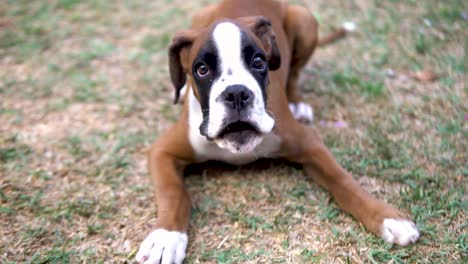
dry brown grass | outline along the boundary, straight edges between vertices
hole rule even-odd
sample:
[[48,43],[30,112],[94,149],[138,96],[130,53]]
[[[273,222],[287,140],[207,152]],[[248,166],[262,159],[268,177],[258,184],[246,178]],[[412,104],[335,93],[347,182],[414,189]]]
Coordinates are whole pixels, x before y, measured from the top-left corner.
[[[301,78],[307,99],[314,106],[316,117],[315,125],[340,161],[370,193],[394,204],[413,215],[422,233],[421,241],[408,248],[391,247],[367,232],[349,216],[338,209],[328,194],[306,179],[299,170],[283,165],[273,165],[264,170],[245,170],[220,173],[199,173],[186,178],[193,202],[188,263],[402,263],[461,263],[467,260],[466,199],[468,109],[465,67],[466,20],[460,17],[466,6],[460,1],[358,1],[344,2],[335,0],[306,3],[320,18],[323,32],[345,20],[353,20],[359,24],[359,31],[345,40],[317,51]],[[76,1],[72,0],[22,1],[0,2],[0,262],[64,263],[131,262],[139,244],[156,222],[152,190],[146,168],[145,151],[154,139],[177,118],[180,107],[171,105],[172,90],[167,69],[166,46],[173,32],[187,25],[189,14],[209,1]],[[434,83],[422,84],[408,77],[407,72],[428,69],[443,75]],[[332,125],[334,121],[345,121],[349,127],[338,129]],[[396,72],[395,77],[386,76],[388,68]]]

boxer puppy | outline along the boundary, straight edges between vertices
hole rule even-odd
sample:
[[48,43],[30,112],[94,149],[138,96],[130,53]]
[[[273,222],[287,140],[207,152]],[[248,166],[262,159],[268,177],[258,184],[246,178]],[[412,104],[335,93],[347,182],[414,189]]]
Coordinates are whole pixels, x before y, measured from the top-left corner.
[[142,243],[136,256],[139,263],[183,263],[188,240],[187,234],[191,201],[182,177],[177,172],[178,166],[210,160],[218,160],[237,165],[246,164],[262,157],[279,158],[302,164],[306,174],[331,193],[340,207],[349,213],[369,230],[388,242],[404,246],[415,242],[419,236],[417,227],[403,213],[389,205],[370,196],[337,162],[314,129],[301,123],[296,119],[304,119],[294,111],[300,111],[305,119],[311,118],[311,108],[302,103],[297,84],[299,72],[309,59],[318,43],[317,22],[307,9],[277,1],[257,0],[225,0],[218,4],[208,6],[194,16],[191,28],[176,33],[169,49],[169,67],[177,101],[182,87],[187,86],[182,114],[175,124],[156,140],[150,152],[148,166],[154,184],[158,210],[158,219],[155,228]]

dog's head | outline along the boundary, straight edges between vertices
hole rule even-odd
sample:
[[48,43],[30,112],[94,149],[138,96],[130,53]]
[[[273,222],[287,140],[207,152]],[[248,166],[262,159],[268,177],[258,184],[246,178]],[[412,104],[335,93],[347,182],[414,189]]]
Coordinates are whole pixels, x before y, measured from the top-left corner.
[[175,90],[175,102],[179,97],[181,88],[185,85],[187,73],[193,81],[193,92],[201,107],[203,116],[203,120],[199,126],[200,134],[213,141],[220,147],[235,153],[248,152],[254,149],[262,140],[264,135],[272,131],[275,122],[268,112],[267,107],[267,91],[269,71],[278,69],[281,63],[279,51],[270,21],[264,17],[257,16],[240,18],[233,20],[223,20],[217,21],[207,28],[186,30],[177,32],[169,48],[169,62],[171,77]]

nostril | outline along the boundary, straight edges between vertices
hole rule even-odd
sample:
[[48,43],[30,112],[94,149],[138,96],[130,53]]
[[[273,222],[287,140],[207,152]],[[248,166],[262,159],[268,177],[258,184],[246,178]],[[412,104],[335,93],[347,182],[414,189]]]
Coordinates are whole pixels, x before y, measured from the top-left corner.
[[225,99],[227,102],[231,102],[231,103],[235,101],[235,95],[233,93],[229,93],[225,98]]
[[253,93],[249,90],[244,90],[246,91],[242,91],[240,95],[240,105],[241,107],[245,107],[248,103],[252,101],[253,97]]
[[242,91],[240,95],[241,100],[244,101],[248,101],[251,97],[251,91],[245,90],[247,91]]

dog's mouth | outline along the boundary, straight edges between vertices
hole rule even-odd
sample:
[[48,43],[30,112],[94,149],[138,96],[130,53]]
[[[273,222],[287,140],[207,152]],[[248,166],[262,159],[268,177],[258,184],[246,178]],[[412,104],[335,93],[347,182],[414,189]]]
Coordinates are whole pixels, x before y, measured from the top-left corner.
[[237,121],[230,123],[223,128],[219,134],[217,138],[229,140],[236,141],[240,144],[243,138],[247,141],[250,137],[259,135],[261,134],[257,127],[251,123],[250,122],[240,121]]
[[244,153],[252,151],[263,139],[262,134],[255,124],[249,122],[241,121],[236,121],[230,123],[223,128],[219,134],[214,140],[221,148],[227,149],[234,153]]

